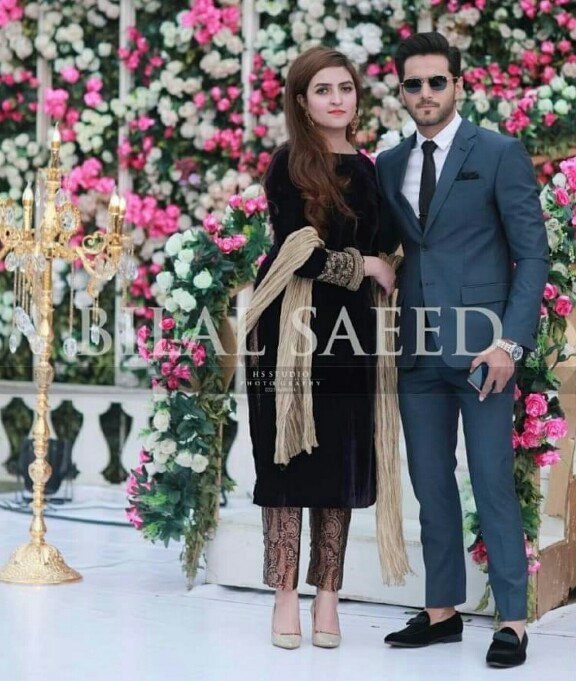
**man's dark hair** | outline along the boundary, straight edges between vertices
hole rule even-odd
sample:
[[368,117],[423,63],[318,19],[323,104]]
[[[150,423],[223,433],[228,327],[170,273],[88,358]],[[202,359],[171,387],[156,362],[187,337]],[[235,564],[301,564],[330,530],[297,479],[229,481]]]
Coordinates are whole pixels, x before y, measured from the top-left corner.
[[460,77],[461,73],[461,54],[458,48],[450,46],[446,38],[441,34],[437,32],[427,32],[423,33],[416,33],[401,42],[397,50],[395,57],[395,62],[400,82],[404,81],[404,66],[407,59],[413,56],[435,54],[445,56],[448,62],[450,74],[455,77]]

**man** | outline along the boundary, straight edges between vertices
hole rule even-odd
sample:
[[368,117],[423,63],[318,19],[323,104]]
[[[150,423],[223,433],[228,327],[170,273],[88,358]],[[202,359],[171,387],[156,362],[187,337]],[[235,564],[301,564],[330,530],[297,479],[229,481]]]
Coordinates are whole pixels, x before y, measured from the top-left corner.
[[[493,666],[516,666],[526,660],[527,565],[520,509],[514,488],[512,430],[515,361],[535,345],[541,298],[548,273],[548,246],[532,164],[519,141],[475,126],[458,115],[455,103],[463,88],[459,54],[438,32],[412,35],[400,45],[396,57],[402,100],[416,124],[418,131],[395,148],[379,155],[376,165],[382,208],[383,250],[393,252],[401,242],[405,259],[398,276],[399,335],[397,352],[399,399],[411,479],[420,507],[421,535],[426,573],[426,608],[406,628],[385,638],[390,645],[412,647],[462,640],[462,620],[454,607],[466,600],[462,515],[455,473],[458,418],[462,414],[469,469],[483,536],[489,556],[489,577],[501,623],[488,652],[486,662]],[[488,373],[480,394],[468,383],[469,374],[483,362]]]

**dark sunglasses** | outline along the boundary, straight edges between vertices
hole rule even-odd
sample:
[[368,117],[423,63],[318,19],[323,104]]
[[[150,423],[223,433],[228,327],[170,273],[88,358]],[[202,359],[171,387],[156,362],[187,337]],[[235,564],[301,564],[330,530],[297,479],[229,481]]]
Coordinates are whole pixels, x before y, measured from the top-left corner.
[[411,78],[404,80],[401,84],[405,91],[411,94],[415,94],[421,91],[424,81],[428,82],[431,90],[439,92],[445,90],[449,80],[455,81],[459,79],[456,77],[449,78],[442,75],[438,75],[425,78]]

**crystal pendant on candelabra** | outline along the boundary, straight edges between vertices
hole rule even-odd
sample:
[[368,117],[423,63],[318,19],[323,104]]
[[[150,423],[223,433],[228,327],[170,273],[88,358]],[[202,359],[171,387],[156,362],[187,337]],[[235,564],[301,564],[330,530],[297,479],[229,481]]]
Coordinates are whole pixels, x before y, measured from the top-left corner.
[[34,332],[29,339],[30,347],[32,351],[35,355],[39,355],[44,351],[45,345],[45,341],[41,336]]
[[95,324],[92,324],[90,328],[90,339],[93,344],[96,345],[98,344],[100,337],[99,327]]
[[15,213],[14,209],[12,205],[7,205],[5,209],[4,220],[6,227],[11,228],[15,227]]
[[22,332],[24,320],[27,316],[26,312],[25,312],[21,306],[17,306],[14,311],[14,321],[18,329]]
[[61,188],[56,192],[55,199],[55,203],[58,208],[62,207],[66,203],[70,201],[70,198],[67,191]]
[[42,173],[39,171],[37,178],[35,194],[35,202],[38,206],[42,207],[43,202],[44,198],[44,190]]
[[35,271],[39,273],[43,273],[45,271],[46,267],[46,261],[45,257],[41,254],[39,254],[35,256],[34,263],[34,267]]
[[76,339],[71,336],[66,338],[63,344],[63,348],[66,355],[71,359],[76,356],[78,351],[78,347]]
[[20,341],[21,337],[16,335],[13,331],[9,338],[9,348],[11,353],[14,354],[17,350],[20,344]]
[[19,260],[15,253],[12,250],[6,257],[5,262],[6,270],[9,272],[13,272],[17,269],[19,264]]
[[19,267],[21,272],[26,272],[27,269],[29,264],[34,262],[33,261],[33,256],[32,256],[28,254],[25,254],[20,257],[19,262]]
[[35,332],[35,328],[29,316],[26,314],[22,324],[22,328],[21,331],[29,340],[34,337]]

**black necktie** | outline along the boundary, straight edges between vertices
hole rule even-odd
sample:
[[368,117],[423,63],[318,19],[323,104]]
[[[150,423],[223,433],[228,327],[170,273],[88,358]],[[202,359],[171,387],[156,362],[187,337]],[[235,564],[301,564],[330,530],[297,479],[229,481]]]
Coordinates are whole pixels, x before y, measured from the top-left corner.
[[423,230],[425,227],[430,205],[436,186],[436,172],[433,154],[438,145],[433,141],[425,141],[422,145],[422,150],[424,155],[419,196],[419,202],[420,224]]

